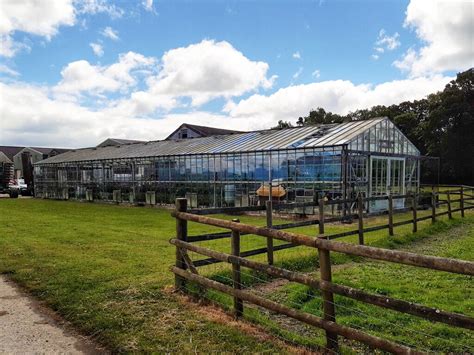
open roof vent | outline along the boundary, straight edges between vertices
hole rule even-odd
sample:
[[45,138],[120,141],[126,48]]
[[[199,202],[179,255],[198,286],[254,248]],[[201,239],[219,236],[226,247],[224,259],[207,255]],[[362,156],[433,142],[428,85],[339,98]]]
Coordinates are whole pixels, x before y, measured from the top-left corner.
[[317,139],[323,137],[326,133],[331,127],[326,127],[322,126],[315,132],[305,137],[290,145],[290,147],[296,148],[301,146],[308,141],[313,139]]

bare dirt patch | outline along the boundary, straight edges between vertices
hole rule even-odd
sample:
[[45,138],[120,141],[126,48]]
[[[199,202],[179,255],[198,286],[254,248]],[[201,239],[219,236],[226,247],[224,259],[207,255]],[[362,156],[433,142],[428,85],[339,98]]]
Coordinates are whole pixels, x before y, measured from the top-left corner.
[[106,353],[106,351],[97,346],[89,339],[78,334],[64,321],[58,315],[24,293],[11,281],[0,275],[0,353],[57,353],[80,354],[93,354]]

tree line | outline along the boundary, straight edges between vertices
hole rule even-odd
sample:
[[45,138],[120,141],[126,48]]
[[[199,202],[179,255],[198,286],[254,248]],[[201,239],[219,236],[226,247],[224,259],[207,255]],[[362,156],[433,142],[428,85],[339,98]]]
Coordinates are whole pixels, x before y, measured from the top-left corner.
[[[440,183],[462,183],[474,186],[474,67],[464,72],[458,73],[456,79],[448,83],[442,91],[431,94],[422,100],[407,101],[391,106],[378,105],[368,109],[360,109],[345,115],[336,114],[319,107],[310,111],[308,116],[298,118],[295,124],[299,126],[347,122],[357,120],[366,120],[378,117],[388,117],[417,147],[424,156],[440,157]],[[277,128],[285,128],[294,126],[291,122],[279,121]]]

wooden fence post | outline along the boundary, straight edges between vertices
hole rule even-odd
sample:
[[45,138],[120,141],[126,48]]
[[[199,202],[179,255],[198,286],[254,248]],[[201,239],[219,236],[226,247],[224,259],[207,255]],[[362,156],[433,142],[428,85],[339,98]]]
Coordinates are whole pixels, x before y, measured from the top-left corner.
[[358,200],[358,231],[359,243],[360,245],[364,245],[364,234],[363,230],[364,226],[363,217],[363,207],[364,207],[363,203],[363,199],[361,195],[359,195]]
[[[331,267],[330,254],[329,250],[318,249],[320,269],[320,277],[322,281],[332,282]],[[321,292],[323,300],[323,319],[330,321],[335,322],[335,309],[333,293],[330,291],[326,291],[322,290]],[[327,347],[330,352],[338,353],[338,338],[337,334],[326,330]]]
[[416,233],[417,231],[417,195],[415,192],[413,195],[412,203],[413,221],[413,230],[412,228],[413,233]]
[[[187,220],[176,218],[176,237],[178,240],[187,241]],[[186,264],[180,248],[176,247],[176,267],[182,269],[186,269]],[[187,198],[177,198],[175,204],[177,212],[187,212]],[[185,291],[186,283],[185,278],[175,274],[175,289]]]
[[460,202],[461,216],[464,217],[465,217],[464,204],[464,191],[463,186],[461,186],[460,191]]
[[436,195],[434,191],[432,191],[431,202],[431,207],[432,211],[431,216],[432,214],[431,220],[432,218],[432,223],[435,223],[436,221]]
[[389,234],[390,236],[394,236],[393,225],[393,196],[390,194],[388,197],[388,220]]
[[[231,235],[231,254],[235,256],[240,257],[240,232],[232,230]],[[233,285],[234,289],[241,289],[241,269],[240,265],[236,264],[232,264],[232,271]],[[241,317],[243,314],[243,301],[237,297],[234,296],[234,313],[235,317]],[[241,221],[238,219],[234,219],[231,221],[239,223]]]
[[[272,218],[273,210],[272,201],[267,199],[266,204],[266,220],[267,228],[272,228],[273,224]],[[267,237],[267,260],[269,265],[273,265],[274,261],[273,239],[274,238]]]
[[450,194],[449,189],[447,192],[447,200],[448,214],[448,218],[451,219],[452,219],[452,210]]
[[319,200],[319,224],[318,222],[319,234],[321,235],[325,233],[324,230],[324,199],[321,197]]

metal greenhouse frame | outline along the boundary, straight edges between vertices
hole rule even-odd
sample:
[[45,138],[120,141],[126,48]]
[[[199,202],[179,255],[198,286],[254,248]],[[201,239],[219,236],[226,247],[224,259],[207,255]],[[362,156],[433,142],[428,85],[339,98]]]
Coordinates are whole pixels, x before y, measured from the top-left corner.
[[[177,197],[187,197],[191,207],[202,207],[247,206],[258,205],[270,199],[286,202],[311,202],[323,197],[329,199],[354,197],[358,195],[369,196],[414,192],[418,192],[420,181],[420,152],[387,118],[335,124],[250,132],[190,139],[158,141],[74,150],[45,160],[35,164],[35,196],[43,198],[93,200],[156,204],[172,204]],[[373,204],[369,209],[380,210],[385,206]],[[398,201],[399,206],[403,207],[404,201]]]

